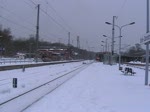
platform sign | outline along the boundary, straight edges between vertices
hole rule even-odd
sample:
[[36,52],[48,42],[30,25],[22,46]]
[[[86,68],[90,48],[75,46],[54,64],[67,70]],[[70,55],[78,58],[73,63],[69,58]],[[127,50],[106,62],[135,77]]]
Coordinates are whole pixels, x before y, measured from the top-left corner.
[[140,39],[140,43],[143,44],[150,43],[150,32],[148,33],[147,33]]
[[17,88],[17,78],[13,78],[13,88]]

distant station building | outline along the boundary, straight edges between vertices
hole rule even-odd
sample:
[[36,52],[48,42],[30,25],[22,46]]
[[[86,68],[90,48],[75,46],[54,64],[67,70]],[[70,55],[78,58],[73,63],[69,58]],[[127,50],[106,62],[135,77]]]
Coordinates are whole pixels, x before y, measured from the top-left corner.
[[14,56],[17,58],[21,59],[25,59],[26,54],[24,53],[18,53]]
[[71,59],[71,55],[68,50],[69,49],[38,49],[38,57],[42,59],[44,61],[56,61],[63,60],[67,60]]

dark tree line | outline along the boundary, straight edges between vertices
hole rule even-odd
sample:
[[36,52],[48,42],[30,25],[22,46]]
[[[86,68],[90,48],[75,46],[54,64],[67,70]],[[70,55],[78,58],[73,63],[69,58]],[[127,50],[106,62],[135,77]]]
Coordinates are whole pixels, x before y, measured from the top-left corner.
[[[22,37],[18,38],[15,38],[11,33],[11,32],[10,28],[3,28],[0,24],[0,55],[7,56],[14,56],[17,52],[26,53],[30,53],[28,52],[35,53],[36,51],[36,40],[34,35],[30,35],[27,39],[27,37],[23,38]],[[121,55],[127,56],[136,57],[144,56],[143,55],[145,54],[145,50],[142,48],[140,44],[135,44],[135,45],[129,48],[129,50],[128,50]],[[39,41],[39,49],[48,48],[62,48],[67,49],[68,47],[68,46],[62,43],[52,43],[45,41]],[[90,57],[94,57],[94,53],[92,52],[87,51],[82,49],[79,49],[71,45],[69,49],[73,51],[78,53],[78,58],[82,58],[86,59]]]
[[[18,38],[15,38],[11,33],[11,32],[10,28],[2,28],[2,26],[0,26],[0,55],[3,56],[8,56],[8,57],[16,55],[16,53],[20,52],[23,53],[35,53],[36,51],[36,39],[34,35],[30,35],[27,39],[27,37],[23,38],[22,37]],[[39,49],[48,48],[61,48],[68,49],[68,46],[62,43],[52,43],[45,41],[39,41]],[[73,46],[70,46],[69,49],[73,52],[77,52],[78,54],[78,58],[82,58],[87,59],[92,55],[94,54],[92,53],[82,49],[79,49]]]
[[145,55],[145,51],[141,46],[141,45],[137,43],[138,44],[136,44],[133,46],[129,48],[130,49],[126,51],[123,55],[127,56],[136,57],[140,57],[144,55]]
[[0,51],[1,55],[8,55],[13,53],[12,49],[13,47],[13,38],[14,38],[11,33],[11,30],[8,28],[3,29],[1,25],[0,27]]

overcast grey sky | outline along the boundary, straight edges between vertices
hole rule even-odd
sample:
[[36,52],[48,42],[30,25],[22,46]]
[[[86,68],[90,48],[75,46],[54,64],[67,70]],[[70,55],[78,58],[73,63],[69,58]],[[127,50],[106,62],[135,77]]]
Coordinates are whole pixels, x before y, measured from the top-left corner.
[[[80,36],[80,46],[85,49],[92,48],[89,50],[100,51],[102,49],[101,45],[101,41],[106,39],[102,35],[112,36],[112,26],[105,24],[106,20],[107,21],[112,23],[112,17],[115,16],[119,17],[115,21],[116,24],[120,26],[130,23],[134,21],[137,24],[128,27],[124,27],[122,31],[122,43],[125,44],[135,45],[133,44],[138,43],[141,37],[146,31],[146,0],[0,0],[0,23],[5,27],[10,27],[14,36],[17,37],[21,37],[25,36],[26,37],[31,34],[35,34],[36,19],[37,11],[36,4],[40,4],[41,8],[40,15],[40,39],[46,40],[50,42],[58,42],[59,40],[64,43],[67,43],[68,39],[68,32],[71,32],[71,43],[76,47],[76,40],[77,36]],[[117,27],[115,30],[115,36],[117,37],[119,35]],[[116,44],[118,44],[118,38],[115,38]],[[115,50],[118,46],[116,45]]]

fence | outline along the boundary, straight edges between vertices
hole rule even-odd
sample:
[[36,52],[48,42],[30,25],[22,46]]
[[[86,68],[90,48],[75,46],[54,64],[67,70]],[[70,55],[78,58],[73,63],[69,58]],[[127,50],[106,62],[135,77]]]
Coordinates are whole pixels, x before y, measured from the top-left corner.
[[0,64],[11,64],[24,63],[32,63],[36,61],[32,58],[30,59],[26,59],[12,58],[0,58]]

